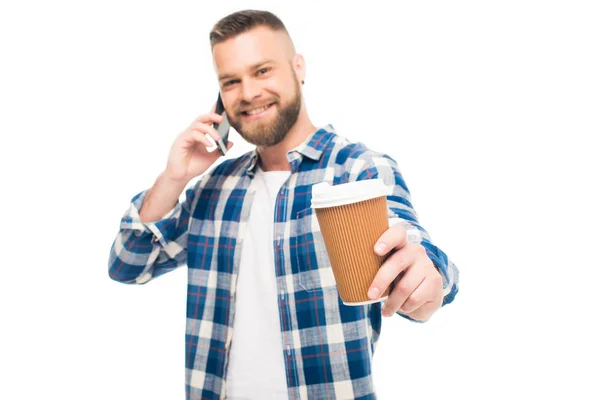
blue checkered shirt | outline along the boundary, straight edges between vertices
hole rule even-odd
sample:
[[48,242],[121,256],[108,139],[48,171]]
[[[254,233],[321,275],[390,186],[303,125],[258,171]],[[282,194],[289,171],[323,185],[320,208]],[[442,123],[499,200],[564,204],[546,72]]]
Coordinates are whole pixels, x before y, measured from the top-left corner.
[[[390,225],[403,224],[412,241],[420,242],[444,279],[444,304],[451,303],[458,290],[458,270],[444,253],[431,242],[428,233],[420,226],[410,200],[409,191],[394,160],[387,155],[370,150],[360,143],[350,143],[329,125],[311,134],[304,143],[287,153],[291,174],[278,193],[275,207],[273,239],[280,323],[289,399],[375,399],[372,375],[372,357],[382,327],[381,303],[358,306],[345,306],[339,297],[315,213],[310,207],[312,185],[324,181],[334,185],[359,180],[379,178],[394,191],[387,197]],[[234,316],[234,306],[242,243],[253,198],[249,188],[257,162],[257,154],[256,149],[239,157],[222,162],[185,191],[185,201],[179,203],[159,221],[142,223],[138,214],[147,190],[132,197],[130,207],[122,217],[118,234],[112,245],[109,260],[109,276],[116,281],[132,284],[142,284],[186,264],[188,268],[185,379],[187,399],[226,399],[225,382]]]

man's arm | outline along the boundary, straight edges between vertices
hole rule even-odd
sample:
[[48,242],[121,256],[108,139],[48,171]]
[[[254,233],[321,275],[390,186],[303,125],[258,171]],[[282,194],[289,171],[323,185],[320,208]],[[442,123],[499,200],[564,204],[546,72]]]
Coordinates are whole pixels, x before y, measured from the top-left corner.
[[417,214],[412,205],[409,191],[396,162],[389,156],[369,150],[361,144],[355,144],[356,148],[349,154],[355,154],[356,158],[351,162],[351,166],[346,167],[349,172],[348,180],[382,179],[386,186],[390,187],[391,193],[387,198],[390,226],[401,225],[406,231],[408,242],[422,245],[425,249],[428,256],[442,276],[443,284],[443,297],[442,306],[451,303],[458,292],[459,272],[455,265],[442,250],[433,244],[427,231],[419,224]]
[[146,283],[152,279],[175,269],[185,264],[187,260],[187,244],[189,223],[191,216],[191,211],[202,180],[198,181],[193,188],[187,189],[185,202],[179,203],[179,196],[186,185],[171,182],[161,174],[151,189],[139,193],[133,197],[129,208],[121,218],[120,229],[111,247],[108,265],[110,278],[123,283],[134,284],[141,284]]

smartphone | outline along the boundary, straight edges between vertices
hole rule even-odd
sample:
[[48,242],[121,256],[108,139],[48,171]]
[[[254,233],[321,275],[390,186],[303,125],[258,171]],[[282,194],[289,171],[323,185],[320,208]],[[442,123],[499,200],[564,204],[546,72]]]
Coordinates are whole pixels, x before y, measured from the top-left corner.
[[217,142],[218,149],[222,155],[225,155],[227,151],[228,135],[229,135],[230,125],[224,107],[221,97],[220,92],[217,100],[215,112],[223,116],[224,120],[219,124],[213,122],[213,127],[218,133],[220,138]]

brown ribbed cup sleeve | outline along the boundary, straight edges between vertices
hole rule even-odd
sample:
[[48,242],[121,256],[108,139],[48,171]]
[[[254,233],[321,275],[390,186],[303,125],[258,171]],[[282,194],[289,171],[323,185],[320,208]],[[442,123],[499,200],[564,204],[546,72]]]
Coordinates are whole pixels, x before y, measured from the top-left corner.
[[[345,303],[353,303],[370,301],[367,295],[368,290],[385,258],[375,255],[374,246],[379,237],[389,228],[386,196],[347,205],[315,209],[340,296]],[[389,292],[389,287],[382,296],[387,296]]]

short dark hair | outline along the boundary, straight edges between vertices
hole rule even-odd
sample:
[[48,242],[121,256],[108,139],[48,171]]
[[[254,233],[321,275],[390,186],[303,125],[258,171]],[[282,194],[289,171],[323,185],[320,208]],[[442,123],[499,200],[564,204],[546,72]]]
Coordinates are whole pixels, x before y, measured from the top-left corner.
[[210,43],[212,48],[217,44],[237,36],[254,28],[261,26],[267,27],[274,31],[282,30],[288,33],[286,28],[282,21],[277,16],[270,12],[259,10],[243,10],[231,14],[218,21],[210,32]]

